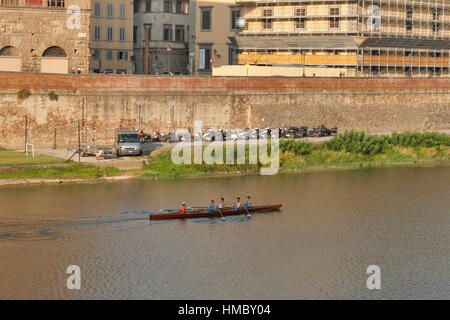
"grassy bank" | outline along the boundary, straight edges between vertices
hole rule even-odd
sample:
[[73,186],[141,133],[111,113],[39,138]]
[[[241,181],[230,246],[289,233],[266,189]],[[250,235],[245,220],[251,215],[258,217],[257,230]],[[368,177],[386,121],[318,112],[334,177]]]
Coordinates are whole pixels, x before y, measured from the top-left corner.
[[31,178],[52,179],[62,179],[85,178],[98,178],[111,176],[115,176],[121,174],[121,171],[115,168],[108,167],[104,168],[99,167],[76,164],[76,165],[65,167],[34,168],[26,169],[18,171],[10,172],[0,173],[0,179],[27,179]]
[[[306,170],[319,170],[327,168],[364,167],[424,162],[443,161],[450,160],[450,135],[441,133],[406,133],[387,135],[367,135],[363,132],[349,131],[334,137],[329,141],[318,143],[312,143],[302,140],[287,140],[281,139],[279,145],[279,172],[300,172]],[[205,177],[210,176],[259,174],[261,167],[261,163],[249,165],[249,148],[247,144],[245,155],[241,159],[237,159],[237,148],[235,147],[233,163],[243,162],[246,164],[185,164],[177,165],[172,160],[171,149],[156,150],[149,158],[150,162],[141,170],[126,172],[126,174],[150,179],[165,178]],[[125,172],[115,168],[76,164],[69,166],[44,166],[0,172],[0,179],[29,179],[33,178],[42,179],[93,179],[123,175]],[[0,164],[50,164],[63,162],[62,160],[48,157],[26,158],[23,154],[2,150],[0,154]],[[222,158],[224,163],[226,159],[226,147],[219,144],[213,154],[218,151],[217,158]],[[194,151],[191,155],[191,163],[194,163]],[[218,154],[223,151],[223,155]]]
[[17,165],[45,164],[63,163],[65,161],[62,159],[46,156],[40,156],[32,157],[31,155],[27,157],[24,152],[18,152],[5,150],[0,148],[0,166]]
[[[279,153],[280,167],[279,172],[289,172],[317,168],[366,166],[405,163],[413,163],[421,161],[441,161],[450,159],[450,135],[432,132],[420,133],[415,132],[395,133],[391,135],[367,135],[363,132],[352,131],[336,136],[329,141],[320,143],[312,143],[301,140],[280,140],[280,149]],[[165,151],[151,158],[151,162],[145,167],[142,178],[171,178],[250,174],[259,172],[260,165],[253,165],[243,164],[239,165],[209,164],[175,165],[171,159],[171,151]],[[246,149],[246,159],[248,164],[248,148]]]

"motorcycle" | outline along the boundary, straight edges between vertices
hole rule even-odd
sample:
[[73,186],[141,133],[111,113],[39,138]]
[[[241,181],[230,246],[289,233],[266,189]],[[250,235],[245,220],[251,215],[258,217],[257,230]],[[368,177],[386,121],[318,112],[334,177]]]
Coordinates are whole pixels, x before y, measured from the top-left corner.
[[152,142],[152,136],[150,134],[146,134],[142,132],[139,135],[141,145],[142,144]]

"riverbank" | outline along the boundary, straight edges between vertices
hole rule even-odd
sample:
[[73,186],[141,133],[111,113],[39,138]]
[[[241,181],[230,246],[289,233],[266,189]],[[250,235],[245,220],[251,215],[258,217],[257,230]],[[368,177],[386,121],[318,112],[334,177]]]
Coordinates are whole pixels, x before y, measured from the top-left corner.
[[[407,132],[399,134],[395,133],[391,135],[367,135],[362,132],[350,131],[334,137],[328,141],[313,143],[303,140],[280,140],[279,149],[279,168],[278,173],[285,174],[327,170],[338,170],[374,167],[397,166],[417,166],[450,165],[450,135],[436,132],[414,133]],[[99,182],[137,178],[142,179],[174,179],[253,175],[259,174],[264,165],[259,164],[248,164],[249,154],[248,144],[245,152],[246,164],[186,164],[177,165],[172,160],[172,147],[166,147],[152,152],[148,159],[148,163],[142,169],[134,170],[122,170],[110,167],[99,167],[82,164],[74,164],[63,166],[56,164],[52,166],[47,165],[8,172],[0,172],[0,185],[34,184],[43,183],[66,183]],[[237,156],[235,151],[235,163],[237,163]],[[226,150],[223,145],[224,156]]]
[[[314,143],[303,140],[288,140],[280,139],[279,148],[279,168],[278,173],[289,173],[321,170],[358,168],[379,166],[400,165],[423,163],[444,163],[450,159],[450,134],[431,132],[419,133],[415,132],[395,133],[391,135],[367,135],[363,132],[359,132],[352,130],[334,137],[329,141]],[[187,177],[224,176],[259,174],[261,168],[265,167],[259,162],[253,165],[247,164],[184,164],[178,165],[174,164],[171,158],[171,151],[167,150],[153,157],[145,167],[144,172],[140,177],[149,179],[170,178],[174,179]],[[249,150],[247,145],[245,159],[249,160]],[[234,163],[237,163],[237,157],[235,152]],[[227,152],[224,146],[223,155]]]

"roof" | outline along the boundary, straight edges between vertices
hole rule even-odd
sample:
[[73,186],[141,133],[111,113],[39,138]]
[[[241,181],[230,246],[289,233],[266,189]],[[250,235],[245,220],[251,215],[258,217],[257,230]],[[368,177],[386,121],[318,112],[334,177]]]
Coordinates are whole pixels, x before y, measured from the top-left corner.
[[285,50],[294,49],[357,49],[357,46],[352,37],[346,36],[322,36],[318,37],[312,36],[290,37],[281,36],[279,37],[244,37],[229,37],[231,44],[236,46],[240,49],[257,49],[262,50],[287,49]]
[[120,128],[115,130],[117,134],[137,134],[139,133],[137,129],[126,129]]
[[450,40],[419,39],[399,38],[369,38],[361,43],[360,47],[371,47],[392,48],[431,49],[440,50],[444,49],[446,50],[450,49]]

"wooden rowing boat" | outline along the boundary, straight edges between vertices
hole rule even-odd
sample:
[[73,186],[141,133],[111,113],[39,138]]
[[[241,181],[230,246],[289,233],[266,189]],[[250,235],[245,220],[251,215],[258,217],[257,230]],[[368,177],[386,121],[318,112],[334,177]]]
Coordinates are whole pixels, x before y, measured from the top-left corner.
[[216,217],[236,215],[247,214],[247,210],[250,212],[266,212],[275,211],[279,210],[282,206],[282,204],[272,204],[274,205],[251,206],[246,209],[243,207],[238,210],[231,208],[225,208],[221,210],[222,215],[216,210],[213,212],[209,212],[206,210],[199,210],[189,211],[186,213],[174,212],[176,213],[168,213],[154,214],[149,216],[150,220],[180,219],[195,218]]

